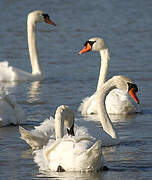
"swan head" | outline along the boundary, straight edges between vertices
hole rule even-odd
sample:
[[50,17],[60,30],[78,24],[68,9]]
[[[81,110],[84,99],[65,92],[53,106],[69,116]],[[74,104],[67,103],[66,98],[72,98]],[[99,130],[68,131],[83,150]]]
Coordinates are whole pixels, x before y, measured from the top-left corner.
[[129,94],[136,103],[139,104],[139,101],[137,95],[136,97],[136,92],[138,92],[138,88],[136,84],[130,79],[124,76],[118,75],[120,76],[112,76],[114,77],[110,80],[114,81],[114,83],[116,86],[116,88],[120,89],[126,92],[126,93],[130,93]]
[[29,13],[28,17],[28,21],[31,21],[35,23],[40,22],[45,22],[52,25],[56,26],[56,24],[51,20],[50,19],[49,15],[42,12],[44,11],[40,10],[34,10],[36,11],[31,11],[33,12]]
[[64,122],[64,125],[67,130],[68,135],[74,136],[74,114],[73,110],[68,107],[70,106],[62,105],[58,107],[56,113],[56,114],[60,114],[61,118],[61,121]]
[[92,38],[85,42],[84,47],[79,53],[80,54],[82,54],[86,52],[93,51],[100,51],[108,48],[106,42],[105,43],[104,39],[97,37],[96,38]]

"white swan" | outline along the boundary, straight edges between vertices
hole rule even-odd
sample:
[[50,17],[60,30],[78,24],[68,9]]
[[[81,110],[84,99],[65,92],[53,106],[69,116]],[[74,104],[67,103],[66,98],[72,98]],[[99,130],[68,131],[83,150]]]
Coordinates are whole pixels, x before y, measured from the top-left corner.
[[[110,59],[110,55],[109,50],[105,41],[101,38],[91,38],[90,40],[85,43],[84,48],[78,53],[81,54],[90,51],[99,51],[101,56],[101,64],[100,71],[97,88],[95,93],[91,96],[83,99],[83,101],[80,106],[79,105],[78,111],[80,111],[82,115],[96,114],[97,112],[97,100],[98,94],[97,94],[103,85],[106,79],[109,63]],[[130,114],[136,112],[136,108],[133,104],[129,99],[128,95],[122,91],[118,89],[114,89],[116,90],[111,91],[107,97],[106,100],[106,104],[107,112],[110,114]]]
[[[55,119],[51,116],[50,115],[50,119],[46,119],[40,126],[35,126],[35,129],[30,131],[23,128],[24,127],[19,126],[19,131],[21,135],[21,139],[25,140],[31,147],[33,150],[37,149],[41,149],[43,146],[47,144],[50,138],[56,139],[58,138],[62,138],[65,133],[64,127],[65,127],[66,127],[68,134],[74,135],[74,115],[72,110],[67,107],[69,106],[62,105],[58,107],[55,114]],[[64,126],[62,125],[64,124]]]
[[100,121],[105,135],[102,135],[101,138],[105,146],[110,145],[118,144],[119,142],[119,138],[114,128],[112,123],[106,110],[105,104],[106,100],[106,96],[108,95],[110,91],[117,88],[129,94],[136,103],[139,103],[139,101],[136,95],[136,93],[138,90],[137,86],[128,78],[124,76],[113,76],[113,77],[106,82],[105,82],[103,86],[98,89],[97,96],[97,110],[99,118]]
[[45,22],[54,25],[56,24],[50,20],[48,14],[44,14],[43,11],[39,10],[37,10],[30,13],[29,13],[27,21],[27,25],[28,43],[29,52],[31,63],[32,69],[32,73],[29,73],[13,67],[11,65],[10,67],[7,61],[5,61],[0,63],[0,81],[27,81],[27,80],[31,81],[36,80],[40,80],[44,79],[44,75],[42,69],[40,65],[39,57],[38,56],[38,52],[36,44],[36,24],[39,22]]
[[[57,172],[64,171],[96,171],[104,168],[104,160],[102,155],[101,142],[102,141],[96,141],[94,144],[94,139],[86,133],[84,131],[85,128],[78,127],[75,132],[75,136],[71,137],[64,136],[63,138],[58,138],[55,140],[50,139],[48,144],[41,149],[39,150],[34,151],[34,160],[38,165],[40,168],[40,170],[44,170],[59,171]],[[63,106],[65,107],[64,114],[62,114],[62,118],[61,118],[61,114],[57,122],[58,126],[55,126],[55,129],[57,129],[56,133],[61,132],[62,126],[61,119],[62,119],[67,122],[63,124],[67,125],[70,122],[73,128],[73,117],[75,116],[71,116],[72,120],[69,116],[68,120],[67,118],[69,115],[69,109],[67,106]],[[70,112],[71,114],[71,109]]]
[[2,97],[0,97],[0,127],[2,127],[10,125],[16,125],[23,124],[27,119],[26,120],[26,115],[24,111],[20,105],[16,102],[15,96],[11,95],[6,95]]

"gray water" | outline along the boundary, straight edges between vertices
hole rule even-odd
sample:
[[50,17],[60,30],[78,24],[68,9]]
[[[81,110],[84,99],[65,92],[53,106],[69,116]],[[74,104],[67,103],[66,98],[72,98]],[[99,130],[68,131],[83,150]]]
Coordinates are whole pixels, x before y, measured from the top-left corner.
[[37,166],[33,161],[32,152],[28,145],[22,140],[19,137],[18,127],[8,127],[0,128],[0,180],[13,179],[68,179],[73,180],[78,179],[93,180],[135,180],[152,179],[152,143],[151,139],[152,135],[152,92],[152,65],[151,61],[152,49],[152,1],[148,0],[127,0],[129,1],[115,0],[108,1],[106,0],[76,0],[78,1],[67,0],[0,0],[0,61],[6,60],[12,65],[29,72],[31,70],[28,53],[26,31],[26,17],[29,12],[36,9],[41,9],[50,14],[50,18],[57,24],[57,28],[43,23],[38,25],[37,39],[40,59],[47,78],[41,82],[0,83],[0,94],[7,92],[15,95],[18,103],[25,109],[28,119],[27,123],[24,127],[31,129],[49,116],[54,114],[57,107],[62,104],[67,104],[75,111],[76,119],[82,122],[91,123],[95,123],[98,129],[100,124],[95,116],[82,117],[77,111],[78,106],[83,98],[93,94],[96,88],[100,62],[100,57],[98,53],[89,53],[82,56],[78,56],[78,52],[82,48],[85,41],[92,37],[101,36],[106,40],[111,52],[111,58],[108,78],[120,74],[125,75],[133,79],[137,84],[139,89],[138,96],[141,103],[140,107],[141,113],[124,117],[116,116],[111,116],[121,141],[120,145],[112,147],[103,148],[103,152],[110,171],[95,173],[51,173],[40,172]]

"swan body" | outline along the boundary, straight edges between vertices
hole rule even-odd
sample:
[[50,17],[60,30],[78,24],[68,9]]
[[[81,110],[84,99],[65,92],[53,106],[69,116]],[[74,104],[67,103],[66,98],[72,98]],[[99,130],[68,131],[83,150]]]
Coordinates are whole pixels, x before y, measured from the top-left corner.
[[49,143],[40,150],[34,151],[34,160],[38,165],[40,168],[40,170],[63,171],[96,171],[102,169],[105,163],[102,155],[101,142],[102,141],[96,141],[96,143],[92,143],[91,139],[85,137],[85,138],[80,137],[78,138],[75,137],[71,138],[63,137],[63,138],[53,142]]
[[[40,170],[63,171],[94,171],[98,170],[103,167],[103,164],[104,160],[102,155],[101,142],[100,140],[94,143],[94,139],[89,135],[88,136],[87,132],[84,127],[79,128],[77,127],[75,132],[75,134],[73,130],[74,126],[74,113],[68,106],[62,105],[58,107],[55,115],[55,121],[54,125],[55,131],[55,139],[51,137],[46,146],[43,146],[43,148],[39,150],[36,150],[32,153],[34,153],[34,160],[38,165],[40,168]],[[69,135],[64,135],[63,130],[63,126],[66,126],[68,134]],[[42,126],[40,127],[36,128],[42,130]],[[42,140],[44,134],[42,132]],[[73,136],[68,136],[71,135]]]
[[26,115],[24,111],[19,104],[17,104],[15,97],[12,95],[6,95],[0,98],[0,127],[11,125],[16,125],[23,124],[27,119],[26,120]]
[[30,13],[29,13],[27,21],[27,26],[28,42],[29,52],[31,63],[32,69],[32,73],[29,73],[14,67],[8,65],[10,64],[6,61],[0,63],[0,81],[31,81],[40,80],[44,79],[44,74],[41,67],[38,55],[38,52],[36,44],[36,26],[37,22],[45,22],[54,25],[56,25],[50,20],[48,15],[43,13],[43,11],[39,10],[37,10]]
[[[131,114],[135,112],[136,112],[136,108],[133,104],[129,98],[127,94],[122,91],[118,89],[113,89],[109,94],[106,99],[106,106],[108,114],[119,114],[123,115],[127,114]],[[96,104],[97,98],[97,92],[95,92],[92,96],[84,98],[83,101],[79,107],[79,111],[80,111],[82,115],[86,115],[97,114],[97,102]]]
[[[48,143],[48,144],[41,149],[34,151],[34,160],[38,165],[42,171],[43,170],[48,171],[48,170],[61,172],[59,171],[96,171],[102,168],[104,164],[104,160],[102,155],[101,142],[100,140],[93,142],[96,140],[91,136],[89,135],[85,127],[77,127],[76,125],[74,136],[70,137],[66,135],[59,137],[56,134],[56,139],[52,138],[51,137]],[[64,124],[65,125],[69,124],[70,121],[71,123],[71,117],[73,122],[73,116],[69,116],[69,112],[66,111],[62,116],[63,120],[65,116],[68,121],[67,120]],[[55,134],[58,133],[60,134],[58,130],[64,125],[59,123],[55,123]],[[66,110],[68,110],[67,107],[66,105]],[[70,123],[72,126],[73,127],[74,126]]]
[[[81,54],[90,51],[99,51],[101,56],[102,61],[101,62],[100,72],[98,82],[97,89],[95,93],[91,96],[83,99],[83,100],[78,109],[81,113],[83,115],[97,114],[97,93],[99,92],[98,89],[103,86],[104,83],[106,79],[109,63],[110,59],[110,55],[108,47],[106,43],[103,39],[99,38],[91,38],[90,40],[86,42],[84,48],[78,53]],[[131,101],[126,93],[121,90],[115,89],[109,93],[109,94],[106,99],[106,104],[107,112],[110,114],[131,114],[136,112],[136,108],[134,104]]]
[[47,119],[39,126],[35,126],[35,129],[30,131],[23,128],[24,127],[19,126],[19,131],[21,135],[21,139],[25,140],[31,147],[33,150],[37,149],[41,149],[43,146],[47,144],[50,138],[52,139],[59,138],[63,137],[63,136],[65,132],[63,125],[63,122],[69,134],[74,134],[73,130],[74,122],[74,116],[73,112],[68,106],[62,105],[57,108],[55,116],[55,120],[51,115],[50,118],[51,119]]

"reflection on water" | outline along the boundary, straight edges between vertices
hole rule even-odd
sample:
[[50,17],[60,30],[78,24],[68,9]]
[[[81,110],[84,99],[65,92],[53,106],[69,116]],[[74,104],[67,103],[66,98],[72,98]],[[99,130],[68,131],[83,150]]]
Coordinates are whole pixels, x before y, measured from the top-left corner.
[[27,150],[22,152],[21,155],[22,158],[28,159],[32,158],[32,156],[33,150],[31,148]]
[[0,84],[0,96],[6,95],[14,92],[16,89],[17,82],[4,82],[6,83],[2,82]]
[[[66,180],[72,180],[70,179],[75,180],[81,179],[84,180],[101,180],[102,172],[64,172],[60,173],[56,172],[46,172],[42,171],[39,173],[42,173],[36,176],[39,178],[50,178],[54,179],[55,177],[55,179]],[[35,179],[37,179],[36,177]]]
[[111,118],[112,122],[119,122],[117,123],[122,122],[126,122],[131,120],[137,115],[135,114],[128,114],[124,115],[110,115],[110,120]]
[[[111,114],[109,116],[112,122],[126,122],[133,119],[136,115],[137,114],[127,114],[121,115],[123,114],[119,115]],[[99,122],[100,120],[98,116],[99,115],[94,114],[92,115],[87,115],[82,117],[83,120],[86,121],[92,121]]]
[[39,101],[42,93],[42,90],[40,85],[40,81],[34,81],[36,82],[31,82],[29,88],[28,94],[27,95],[28,103],[33,103],[31,102]]
[[[119,135],[121,143],[116,147],[103,148],[104,154],[110,168],[109,172],[104,172],[91,174],[79,173],[70,174],[66,173],[62,174],[48,175],[39,174],[38,168],[33,161],[31,151],[24,151],[29,147],[19,137],[18,127],[14,127],[0,128],[0,179],[44,179],[54,177],[54,179],[64,179],[63,175],[68,179],[81,179],[120,180],[151,179],[152,175],[152,143],[151,139],[152,135],[152,98],[151,94],[152,84],[151,71],[152,67],[151,58],[152,57],[151,44],[152,30],[151,32],[152,1],[144,1],[140,0],[126,1],[119,0],[115,1],[99,0],[90,1],[86,0],[69,1],[53,0],[51,4],[49,0],[42,1],[42,0],[33,1],[29,0],[23,1],[13,0],[15,1],[7,0],[7,3],[1,0],[1,7],[0,15],[1,19],[0,38],[2,44],[0,48],[0,60],[6,59],[9,63],[18,68],[23,69],[28,72],[31,68],[28,54],[26,37],[27,33],[26,25],[27,15],[29,11],[43,8],[57,24],[57,28],[53,28],[42,23],[37,26],[38,34],[37,39],[40,52],[41,63],[45,70],[46,78],[43,82],[5,83],[0,83],[0,96],[6,93],[15,95],[17,101],[27,111],[28,123],[33,121],[38,124],[55,112],[56,108],[63,103],[69,105],[75,110],[76,118],[76,124],[83,125],[90,129],[92,134],[100,134],[101,127],[101,123],[96,115],[81,117],[76,111],[83,98],[88,96],[95,91],[96,83],[98,76],[100,63],[98,53],[85,54],[85,58],[77,55],[82,46],[84,41],[94,36],[99,36],[105,38],[111,50],[111,57],[110,66],[108,72],[108,78],[117,74],[121,74],[133,79],[138,86],[139,91],[138,94],[142,108],[142,113],[133,115],[121,116],[110,116]],[[34,123],[29,127],[33,129]]]
[[40,81],[34,81],[36,82],[31,82],[31,85],[29,87],[28,96],[32,98],[36,98],[36,96],[41,94],[42,92],[40,88]]

